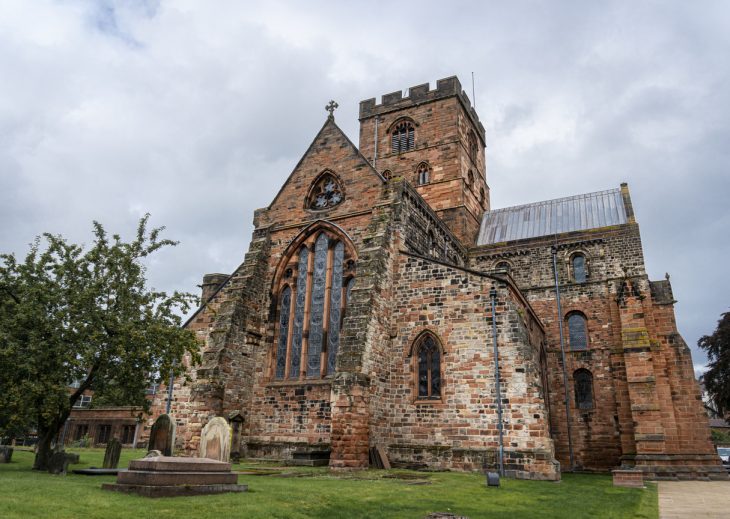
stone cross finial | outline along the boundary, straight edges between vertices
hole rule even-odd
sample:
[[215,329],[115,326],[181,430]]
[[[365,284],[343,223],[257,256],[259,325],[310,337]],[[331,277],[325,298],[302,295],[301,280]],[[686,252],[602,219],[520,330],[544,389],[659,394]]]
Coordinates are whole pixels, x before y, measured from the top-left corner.
[[335,109],[337,109],[339,105],[333,100],[331,100],[326,106],[325,108],[329,113],[328,119],[334,119],[334,115],[333,114]]

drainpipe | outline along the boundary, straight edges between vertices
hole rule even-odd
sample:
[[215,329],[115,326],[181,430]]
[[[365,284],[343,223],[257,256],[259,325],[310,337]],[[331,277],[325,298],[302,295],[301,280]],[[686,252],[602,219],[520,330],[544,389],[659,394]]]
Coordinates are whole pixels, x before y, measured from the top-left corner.
[[374,148],[373,165],[373,169],[376,169],[376,164],[378,148],[377,146],[378,142],[378,116],[375,117],[374,134]]
[[566,412],[569,453],[570,469],[574,470],[574,458],[572,442],[571,427],[570,402],[569,394],[565,352],[563,324],[560,293],[557,266],[557,246],[553,245],[551,248],[555,285],[559,329],[563,376],[564,388],[564,399]]
[[495,367],[495,378],[497,402],[498,418],[499,444],[499,475],[504,478],[504,471],[503,460],[504,456],[503,435],[502,403],[501,392],[497,340],[496,311],[496,302],[497,292],[493,285],[490,291],[492,322],[493,348]]

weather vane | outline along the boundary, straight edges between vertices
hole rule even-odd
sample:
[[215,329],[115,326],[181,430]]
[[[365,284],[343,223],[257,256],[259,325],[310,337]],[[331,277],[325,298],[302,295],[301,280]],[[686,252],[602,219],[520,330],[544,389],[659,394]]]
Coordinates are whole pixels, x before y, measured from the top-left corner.
[[333,100],[331,100],[326,106],[325,108],[329,113],[328,119],[334,119],[334,115],[333,114],[335,109],[337,109],[339,105]]

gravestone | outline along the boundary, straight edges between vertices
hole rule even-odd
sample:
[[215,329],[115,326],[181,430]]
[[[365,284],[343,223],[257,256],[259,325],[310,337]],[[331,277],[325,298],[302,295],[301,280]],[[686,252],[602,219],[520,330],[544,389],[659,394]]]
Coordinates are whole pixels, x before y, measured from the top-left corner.
[[48,463],[48,472],[52,474],[59,475],[66,475],[70,459],[67,455],[65,451],[61,450],[53,452]]
[[13,447],[5,445],[0,445],[0,463],[10,463],[12,457],[13,451]]
[[148,451],[157,450],[161,452],[164,456],[172,456],[175,440],[175,431],[176,427],[174,421],[166,414],[161,414],[155,421],[151,428],[148,446]]
[[115,469],[118,467],[122,446],[121,442],[117,438],[113,438],[108,441],[106,448],[103,463],[103,469]]
[[228,463],[230,459],[231,435],[231,429],[226,420],[222,417],[215,417],[206,424],[201,433],[201,437],[199,453],[200,457],[216,460]]

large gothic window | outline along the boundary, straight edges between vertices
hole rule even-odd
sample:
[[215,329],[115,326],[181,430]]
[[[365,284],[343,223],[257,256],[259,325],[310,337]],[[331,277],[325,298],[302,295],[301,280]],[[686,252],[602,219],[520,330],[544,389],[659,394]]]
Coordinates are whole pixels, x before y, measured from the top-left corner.
[[568,324],[569,340],[570,350],[574,351],[587,350],[587,328],[586,319],[584,315],[578,312],[569,313],[567,320]]
[[342,316],[354,283],[354,260],[347,257],[344,242],[326,232],[321,232],[306,239],[294,256],[288,259],[286,273],[279,283],[277,334],[275,345],[274,379],[285,379],[320,378],[334,373],[343,320]]
[[337,178],[331,172],[325,172],[316,180],[311,189],[306,202],[307,208],[315,210],[323,210],[328,209],[340,204],[344,199],[343,191]]
[[414,147],[415,132],[413,124],[409,121],[402,121],[393,128],[391,139],[392,153],[400,153],[412,150]]
[[419,338],[415,348],[415,353],[417,360],[417,388],[419,400],[437,400],[441,398],[441,353],[438,341],[431,333],[425,333]]
[[575,395],[576,407],[579,409],[593,409],[593,378],[591,372],[582,368],[575,371],[573,376],[574,380]]

